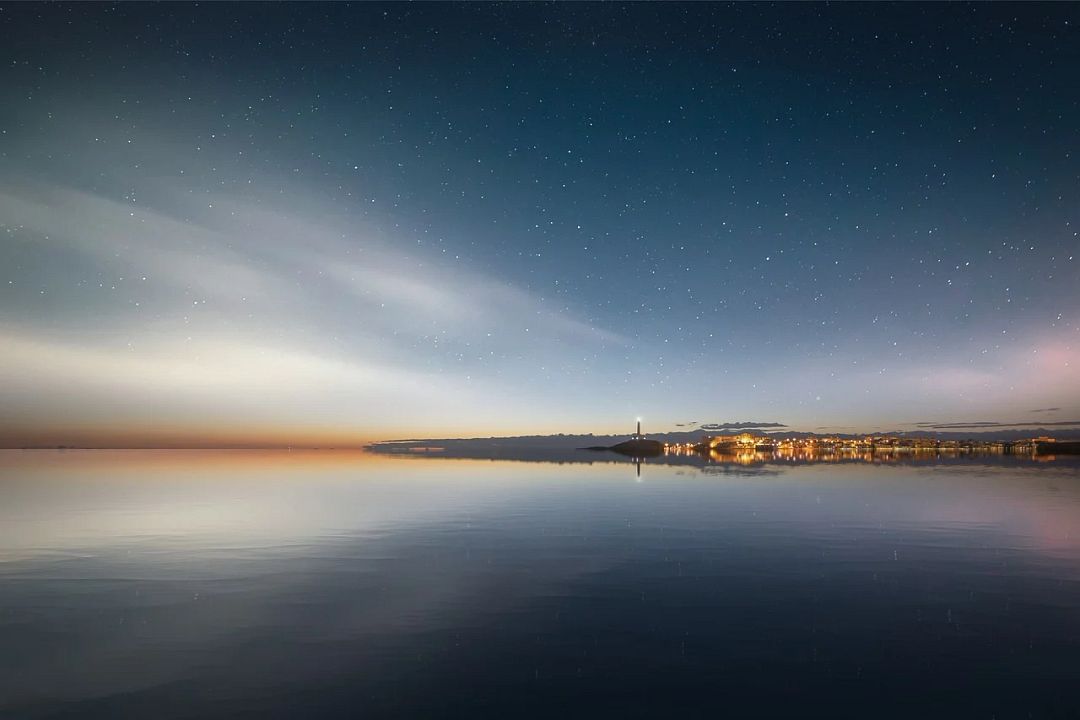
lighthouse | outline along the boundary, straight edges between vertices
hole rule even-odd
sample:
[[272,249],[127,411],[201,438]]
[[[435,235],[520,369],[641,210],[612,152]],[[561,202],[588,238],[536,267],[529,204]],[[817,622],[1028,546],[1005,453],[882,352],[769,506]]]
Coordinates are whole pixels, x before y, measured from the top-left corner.
[[630,439],[612,446],[610,450],[635,458],[656,457],[663,454],[665,447],[663,443],[658,441],[644,439],[641,428],[641,417],[637,418],[636,430]]

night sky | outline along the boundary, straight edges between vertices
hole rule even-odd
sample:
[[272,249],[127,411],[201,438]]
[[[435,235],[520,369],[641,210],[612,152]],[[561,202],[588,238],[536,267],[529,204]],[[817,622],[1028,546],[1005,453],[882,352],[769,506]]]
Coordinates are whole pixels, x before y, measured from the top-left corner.
[[629,430],[636,415],[653,431],[694,423],[773,422],[820,432],[912,429],[917,423],[1064,422],[1080,416],[1080,5],[1047,5],[521,5],[2,5],[0,14],[0,444],[312,443],[384,438]]

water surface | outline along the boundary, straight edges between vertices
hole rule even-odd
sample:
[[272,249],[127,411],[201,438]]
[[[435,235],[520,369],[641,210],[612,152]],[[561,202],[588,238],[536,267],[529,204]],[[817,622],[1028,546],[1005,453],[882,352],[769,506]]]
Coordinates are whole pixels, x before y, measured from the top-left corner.
[[0,453],[0,711],[3,717],[822,717],[1074,718],[1080,716],[1080,474],[1076,461],[1030,462],[1007,458],[896,464],[843,463],[686,466],[627,462],[555,463],[383,457],[352,453],[13,451]]

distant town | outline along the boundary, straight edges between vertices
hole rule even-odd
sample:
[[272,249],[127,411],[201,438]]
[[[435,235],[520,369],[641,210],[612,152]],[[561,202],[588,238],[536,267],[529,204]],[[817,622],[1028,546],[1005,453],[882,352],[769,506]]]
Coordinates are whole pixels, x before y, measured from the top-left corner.
[[1013,441],[943,439],[886,435],[869,435],[862,437],[819,436],[808,438],[778,438],[748,433],[705,437],[699,442],[661,443],[664,455],[701,455],[717,461],[750,462],[766,458],[781,460],[822,460],[861,459],[869,461],[949,455],[1023,455],[1047,459],[1059,454],[1072,455],[1080,453],[1080,441],[1060,441],[1055,438],[1042,436]]
[[1017,454],[1035,453],[1040,451],[1070,448],[1077,443],[1044,436],[1012,441],[942,439],[918,437],[902,437],[890,435],[867,435],[863,437],[819,436],[808,438],[779,438],[749,433],[741,433],[736,435],[709,436],[697,443],[664,443],[665,450],[723,451],[728,450],[740,451],[751,450],[765,452],[834,452],[843,451],[866,452],[933,452],[942,451]]
[[824,455],[854,455],[868,453],[894,453],[899,454],[920,453],[1051,454],[1058,452],[1073,454],[1080,450],[1080,442],[1065,441],[1046,435],[1016,440],[981,439],[951,439],[917,436],[903,436],[888,434],[806,436],[757,434],[747,431],[734,434],[730,432],[714,435],[706,435],[681,442],[664,439],[649,439],[642,433],[642,419],[638,418],[635,431],[628,440],[609,446],[591,446],[585,449],[596,450],[609,449],[626,455],[645,456],[685,453],[724,455],[752,453],[764,453],[803,458],[814,458]]

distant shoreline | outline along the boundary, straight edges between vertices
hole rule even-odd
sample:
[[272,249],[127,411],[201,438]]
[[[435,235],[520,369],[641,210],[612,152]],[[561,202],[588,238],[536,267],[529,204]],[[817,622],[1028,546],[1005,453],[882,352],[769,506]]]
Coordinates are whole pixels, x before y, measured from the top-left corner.
[[[409,448],[445,448],[449,446],[504,447],[547,449],[609,448],[632,438],[626,434],[568,434],[438,438],[414,438],[379,440],[358,439],[354,444],[337,443],[331,444],[171,444],[91,445],[56,443],[27,445],[14,443],[0,446],[0,450],[41,451],[122,450],[245,451],[367,451],[385,453],[397,451],[417,452]],[[1030,442],[1036,439],[1057,442],[1063,450],[1067,443],[1080,443],[1080,429],[1066,429],[1042,426],[1028,429],[1000,430],[977,432],[933,431],[926,430],[874,432],[873,437],[889,437],[908,441],[927,440],[976,444]],[[772,441],[809,440],[861,441],[872,433],[826,433],[791,431],[770,432],[759,429],[756,434]],[[671,445],[695,444],[707,437],[735,437],[740,433],[733,431],[713,432],[698,430],[653,433],[641,438]]]

